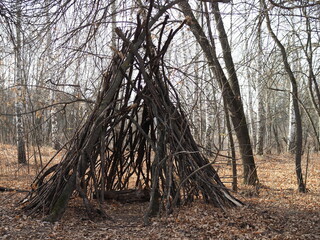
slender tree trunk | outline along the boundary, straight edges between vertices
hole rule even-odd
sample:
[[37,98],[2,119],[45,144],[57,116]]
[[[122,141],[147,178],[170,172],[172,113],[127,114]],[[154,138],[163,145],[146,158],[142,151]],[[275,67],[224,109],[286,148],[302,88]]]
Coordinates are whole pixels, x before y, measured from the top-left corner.
[[261,0],[265,13],[266,21],[268,30],[271,36],[279,48],[281,52],[283,63],[286,71],[289,77],[291,84],[291,92],[294,112],[295,116],[296,126],[296,130],[295,153],[295,157],[296,173],[299,191],[300,192],[306,192],[305,184],[304,184],[301,165],[302,147],[302,123],[298,99],[298,87],[296,79],[293,73],[289,64],[286,51],[284,47],[273,31],[271,25],[266,4],[264,0]]
[[264,153],[264,143],[265,127],[266,122],[265,119],[265,112],[263,106],[263,88],[261,82],[259,85],[258,83],[257,89],[258,97],[257,95],[258,101],[257,122],[257,144],[256,151],[257,155],[263,155]]
[[[258,82],[257,85],[257,98],[258,102],[257,119],[257,140],[256,151],[257,155],[263,155],[264,153],[264,143],[265,139],[266,127],[265,114],[263,101],[264,99],[264,87],[262,82]],[[258,74],[258,79],[263,79],[263,76],[261,75],[261,71],[263,67],[262,58],[262,47],[261,30],[259,29],[258,35],[259,47],[259,51],[260,53],[258,57],[258,62],[259,60],[258,66],[260,70]]]
[[[215,147],[215,132],[217,128],[217,134],[219,138],[218,147],[220,149],[224,148],[223,147],[220,140],[221,136],[220,119],[220,115],[221,114],[217,115],[217,110],[219,102],[216,97],[217,93],[216,92],[216,88],[214,84],[213,80],[210,81],[210,87],[207,89],[210,94],[207,95],[210,96],[207,100],[207,120],[206,141],[206,147],[209,151],[208,152],[209,157],[214,155],[212,149],[216,148]],[[209,71],[208,74],[210,79],[214,79],[213,78],[211,71]]]
[[[51,112],[51,139],[52,147],[57,150],[60,149],[61,146],[59,138],[59,134],[58,119],[57,114],[58,110],[57,107],[53,106],[52,105]],[[58,86],[52,85],[51,96],[51,103],[53,104],[57,101],[55,92]]]
[[295,151],[296,140],[295,142],[296,135],[296,118],[293,100],[293,96],[291,93],[293,92],[292,85],[289,97],[289,115],[288,113],[289,118],[288,127],[287,146],[287,151],[292,153],[296,152]]
[[16,61],[16,70],[15,83],[17,88],[15,100],[16,100],[15,104],[16,112],[16,127],[17,143],[18,159],[18,163],[26,164],[27,162],[26,157],[26,153],[24,137],[24,130],[22,114],[23,110],[23,103],[24,99],[23,84],[24,86],[23,77],[22,52],[22,41],[21,30],[22,24],[21,26],[22,19],[21,15],[22,13],[21,4],[21,0],[17,0],[16,3],[17,14],[16,31],[15,55]]
[[[194,104],[195,105],[194,108],[193,112],[194,112],[192,121],[194,126],[195,126],[195,133],[194,135],[197,143],[200,144],[201,144],[202,139],[201,136],[201,87],[200,89],[201,80],[199,74],[199,66],[198,62],[196,62],[193,67],[194,67],[194,89],[193,94],[195,99]],[[196,48],[197,50],[198,46],[196,43]]]
[[281,146],[278,135],[278,132],[276,128],[276,126],[273,122],[272,127],[272,128],[276,144],[276,148],[277,154],[280,154],[281,152]]
[[274,137],[272,133],[272,125],[274,121],[273,118],[273,113],[271,107],[275,105],[275,103],[270,101],[270,99],[266,102],[265,111],[265,137],[264,135],[265,141],[265,148],[264,153],[270,154],[271,152],[272,147],[273,143],[273,137]]
[[238,187],[237,188],[238,181],[237,170],[236,157],[235,146],[233,137],[232,132],[232,128],[231,126],[229,113],[227,109],[227,105],[225,100],[224,103],[225,117],[228,134],[228,137],[231,155],[232,176],[232,189],[233,191],[237,191]]
[[111,39],[112,49],[113,47],[115,51],[117,46],[117,45],[115,29],[117,27],[116,25],[117,17],[116,19],[117,15],[116,16],[117,7],[116,9],[117,4],[117,0],[113,0],[112,4],[111,4],[112,20],[112,25],[111,23],[112,30],[112,34]]
[[[249,117],[249,125],[251,136],[253,148],[253,150],[255,145],[256,147],[257,142],[256,131],[255,120],[253,104],[252,94],[250,90],[249,89],[248,96],[248,112],[247,116]],[[251,82],[251,78],[248,77],[248,81],[249,83]],[[250,84],[247,86],[250,87]],[[250,75],[249,73],[248,76]]]
[[202,146],[206,146],[206,139],[207,121],[207,102],[206,100],[207,96],[205,90],[205,85],[207,81],[206,82],[205,75],[205,69],[202,70],[201,84],[200,89],[202,89],[202,91],[200,93],[200,109],[199,107],[200,113],[200,120],[201,126],[200,124],[201,136],[201,142]]

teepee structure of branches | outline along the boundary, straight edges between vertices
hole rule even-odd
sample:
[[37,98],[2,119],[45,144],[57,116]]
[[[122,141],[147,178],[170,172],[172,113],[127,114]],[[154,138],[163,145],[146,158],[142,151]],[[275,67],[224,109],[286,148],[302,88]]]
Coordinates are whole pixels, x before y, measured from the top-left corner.
[[76,193],[81,197],[88,211],[92,211],[91,196],[95,195],[101,201],[104,197],[104,192],[111,190],[121,190],[141,186],[150,190],[149,206],[145,214],[146,219],[162,211],[169,213],[180,204],[200,196],[207,202],[221,208],[237,206],[242,206],[241,202],[232,196],[221,181],[211,162],[201,153],[191,133],[187,119],[180,104],[178,95],[168,77],[164,57],[171,42],[175,35],[183,26],[185,22],[165,35],[168,17],[164,17],[158,27],[160,34],[156,43],[151,37],[151,29],[167,9],[161,9],[153,15],[151,3],[144,20],[137,16],[137,26],[134,32],[125,34],[119,29],[115,29],[122,42],[122,46],[115,54],[103,76],[100,91],[97,97],[95,107],[86,121],[78,130],[70,143],[70,147],[59,164],[55,166],[44,170],[36,179],[34,185],[38,187],[27,196],[27,201],[23,207],[31,214],[42,212],[47,215],[46,220],[54,222],[60,219],[63,215],[71,196]]

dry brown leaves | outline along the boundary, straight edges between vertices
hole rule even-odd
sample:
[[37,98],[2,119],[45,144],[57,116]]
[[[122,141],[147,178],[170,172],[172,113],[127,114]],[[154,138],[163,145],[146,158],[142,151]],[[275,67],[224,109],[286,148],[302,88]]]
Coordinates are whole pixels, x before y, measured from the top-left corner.
[[[89,220],[80,199],[73,199],[70,204],[64,217],[59,223],[51,224],[41,221],[41,216],[34,218],[28,217],[15,205],[25,194],[9,192],[0,193],[0,239],[7,239],[320,239],[320,164],[319,155],[315,154],[310,157],[307,187],[309,191],[305,194],[297,193],[293,157],[289,155],[275,156],[267,156],[256,158],[259,176],[262,187],[258,188],[252,188],[239,185],[240,189],[237,196],[246,203],[245,207],[224,211],[205,204],[200,200],[190,205],[182,207],[170,216],[163,216],[159,218],[154,218],[149,226],[144,226],[142,218],[147,205],[142,203],[132,204],[122,204],[115,202],[104,203],[103,208],[114,220],[105,220],[98,217],[93,221]],[[32,181],[37,166],[31,162],[34,160],[30,158],[30,166],[23,166],[15,164],[15,153],[11,146],[3,145],[0,149],[0,186],[5,187],[27,189]],[[219,171],[221,176],[230,175],[230,167],[222,164]],[[51,150],[46,148],[44,156],[50,156]]]

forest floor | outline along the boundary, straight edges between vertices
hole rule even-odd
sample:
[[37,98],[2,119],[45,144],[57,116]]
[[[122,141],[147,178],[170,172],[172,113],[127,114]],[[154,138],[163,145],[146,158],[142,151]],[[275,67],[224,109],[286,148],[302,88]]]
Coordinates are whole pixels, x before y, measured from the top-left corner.
[[[181,207],[171,215],[152,219],[151,224],[146,227],[143,223],[143,215],[148,205],[144,203],[126,204],[121,204],[117,202],[107,202],[102,205],[112,220],[95,219],[94,221],[88,219],[81,200],[76,198],[72,200],[63,218],[58,222],[53,224],[42,221],[41,216],[34,218],[26,215],[17,204],[25,195],[25,193],[9,192],[0,192],[0,239],[235,239],[320,239],[320,154],[311,154],[309,158],[307,182],[308,193],[303,194],[297,192],[294,163],[294,158],[290,155],[283,155],[279,156],[271,155],[256,157],[256,162],[261,185],[259,189],[244,186],[239,183],[239,191],[235,195],[245,203],[245,207],[233,209],[229,209],[225,212],[210,205],[205,204],[199,200],[190,205]],[[0,187],[7,187],[19,189],[29,189],[36,172],[40,161],[39,156],[35,164],[34,158],[30,155],[30,162],[28,166],[16,164],[15,149],[8,145],[0,145]],[[217,167],[224,180],[231,181],[226,176],[231,174],[231,168],[225,164],[221,164]],[[45,147],[42,160],[45,163],[55,152]],[[307,157],[303,156],[305,163]],[[241,166],[238,170],[241,174]]]

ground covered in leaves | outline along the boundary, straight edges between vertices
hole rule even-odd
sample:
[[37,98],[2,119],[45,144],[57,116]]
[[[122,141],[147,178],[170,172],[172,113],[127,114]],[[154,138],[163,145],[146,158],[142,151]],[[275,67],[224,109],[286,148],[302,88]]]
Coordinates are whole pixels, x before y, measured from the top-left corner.
[[[296,182],[294,172],[294,156],[286,155],[277,156],[271,155],[256,158],[261,186],[257,188],[245,187],[240,184],[238,193],[234,194],[245,203],[245,207],[224,211],[205,204],[200,200],[190,205],[184,206],[171,215],[152,219],[150,225],[145,226],[143,222],[143,214],[147,207],[146,203],[124,204],[116,202],[107,202],[103,204],[103,208],[112,219],[102,219],[98,217],[93,220],[88,219],[87,215],[80,199],[73,198],[61,222],[53,224],[42,221],[42,217],[33,218],[28,216],[17,206],[17,202],[24,197],[26,193],[6,192],[0,192],[0,239],[320,239],[320,155],[312,154],[309,158],[307,181],[308,192],[302,195],[296,191]],[[40,169],[40,160],[35,162],[33,155],[29,156],[30,162],[28,166],[19,165],[15,163],[15,153],[13,147],[6,145],[0,145],[0,187],[7,187],[19,189],[29,189],[36,171]],[[231,172],[231,168],[222,161],[216,167],[226,183],[231,180],[227,177]],[[54,152],[45,148],[41,160],[44,164]],[[304,156],[304,172],[306,169],[306,156]],[[241,174],[241,165],[238,170]]]

